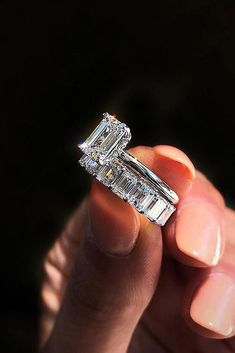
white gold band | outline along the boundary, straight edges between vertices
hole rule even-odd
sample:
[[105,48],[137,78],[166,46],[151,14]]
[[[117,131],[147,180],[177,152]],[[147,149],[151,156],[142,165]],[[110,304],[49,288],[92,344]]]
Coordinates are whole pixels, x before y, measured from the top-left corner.
[[178,201],[178,195],[164,182],[155,174],[135,157],[128,152],[124,150],[131,137],[130,131],[128,127],[107,113],[105,113],[102,121],[92,133],[85,142],[78,146],[84,153],[79,162],[84,168],[98,180],[109,188],[117,195],[125,201],[129,202],[138,212],[142,213],[152,221],[163,226],[175,210],[175,205]]

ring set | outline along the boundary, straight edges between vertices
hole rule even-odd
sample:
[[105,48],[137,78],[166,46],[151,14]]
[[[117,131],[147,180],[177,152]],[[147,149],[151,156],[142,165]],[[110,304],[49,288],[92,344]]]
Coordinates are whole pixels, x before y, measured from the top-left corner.
[[80,165],[84,168],[99,181],[112,190],[112,192],[132,205],[138,212],[142,213],[150,220],[162,226],[163,226],[175,210],[175,205],[178,201],[178,196],[170,187],[148,168],[135,157],[124,149],[131,139],[130,129],[124,124],[108,113],[104,113],[102,121],[100,123],[86,140],[78,146],[84,154],[82,156],[79,161]]

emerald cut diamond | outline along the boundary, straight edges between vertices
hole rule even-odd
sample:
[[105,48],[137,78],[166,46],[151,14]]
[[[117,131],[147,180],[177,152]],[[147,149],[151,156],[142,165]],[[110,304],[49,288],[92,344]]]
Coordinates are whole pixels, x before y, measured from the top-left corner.
[[115,153],[118,155],[122,149],[126,147],[127,143],[130,141],[131,137],[130,129],[128,128],[126,124],[122,123],[108,113],[103,114],[104,117],[100,123],[87,139],[78,146],[84,153],[88,155],[101,164],[103,164],[111,158]]

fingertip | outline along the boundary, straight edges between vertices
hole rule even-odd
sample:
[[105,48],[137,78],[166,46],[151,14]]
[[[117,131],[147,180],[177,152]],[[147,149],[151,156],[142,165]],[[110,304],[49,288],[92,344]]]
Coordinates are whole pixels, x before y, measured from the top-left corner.
[[235,280],[229,275],[223,272],[214,272],[200,280],[200,275],[199,275],[197,284],[191,282],[191,294],[187,293],[188,297],[184,299],[186,303],[188,300],[188,305],[183,311],[186,321],[192,329],[203,336],[211,338],[219,338],[219,339],[232,337],[235,332],[235,322],[234,318],[235,306]]
[[168,158],[172,160],[174,160],[184,165],[189,175],[192,179],[195,177],[195,168],[192,162],[186,154],[181,150],[173,146],[165,145],[157,145],[159,146],[155,146],[154,149],[157,153],[163,157]]
[[175,147],[167,145],[159,145],[154,147],[140,146],[131,149],[130,152],[134,154],[137,158],[145,164],[165,182],[178,194],[180,198],[184,197],[189,191],[191,187],[193,179],[195,178],[195,169],[192,163],[185,153]]
[[181,252],[193,259],[200,264],[202,264],[206,267],[213,267],[217,264],[222,254],[222,241],[220,220],[217,210],[211,204],[195,201],[182,206],[177,212],[176,229],[175,228],[176,245]]
[[173,221],[168,224],[165,229],[165,238],[168,246],[172,254],[179,261],[184,264],[195,267],[213,267],[217,265],[223,255],[225,246],[224,227],[224,200],[219,192],[203,174],[196,172],[196,176],[193,182],[189,193],[182,198],[177,206]]

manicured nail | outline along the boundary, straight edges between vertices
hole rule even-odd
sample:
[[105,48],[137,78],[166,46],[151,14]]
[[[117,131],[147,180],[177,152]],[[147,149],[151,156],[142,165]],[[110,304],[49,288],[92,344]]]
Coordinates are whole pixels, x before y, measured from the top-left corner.
[[190,315],[193,321],[207,329],[225,337],[229,336],[234,332],[235,322],[235,280],[227,275],[221,273],[210,275],[208,278],[200,287],[196,292],[190,308]]
[[176,242],[179,249],[188,256],[192,257],[209,266],[213,266],[217,264],[221,254],[221,228],[214,210],[210,204],[201,203],[197,201],[198,202],[183,204],[178,210],[176,224]]

